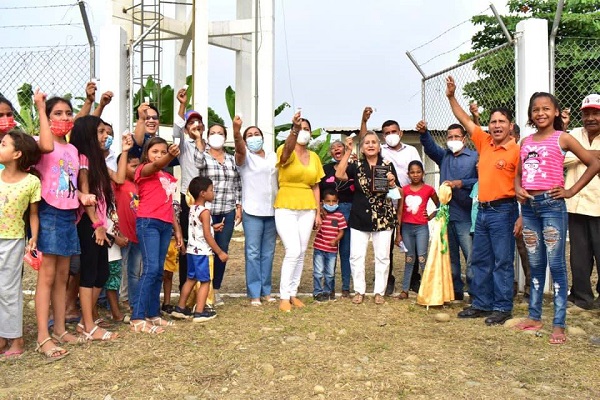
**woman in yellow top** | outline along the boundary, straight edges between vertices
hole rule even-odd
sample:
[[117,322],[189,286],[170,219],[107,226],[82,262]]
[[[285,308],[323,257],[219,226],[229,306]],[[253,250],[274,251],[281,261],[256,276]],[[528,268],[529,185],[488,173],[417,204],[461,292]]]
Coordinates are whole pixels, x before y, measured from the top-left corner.
[[311,137],[311,127],[309,121],[300,117],[299,111],[293,118],[293,126],[290,134],[283,145],[277,149],[277,166],[279,170],[279,190],[274,204],[276,229],[281,239],[285,249],[285,255],[282,263],[280,283],[280,311],[291,312],[292,305],[301,309],[304,305],[296,296],[302,273],[304,258],[313,226],[320,227],[321,223],[321,217],[317,210],[320,199],[319,183],[324,174],[321,162],[317,154],[307,149],[307,145]]

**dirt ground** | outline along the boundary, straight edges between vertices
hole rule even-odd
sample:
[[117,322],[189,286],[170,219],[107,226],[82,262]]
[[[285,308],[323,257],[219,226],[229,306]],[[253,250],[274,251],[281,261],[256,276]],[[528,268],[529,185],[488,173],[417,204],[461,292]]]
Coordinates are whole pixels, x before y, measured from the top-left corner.
[[[376,306],[371,298],[357,306],[343,299],[320,305],[306,298],[307,307],[285,314],[278,311],[276,303],[252,308],[245,298],[225,298],[226,305],[218,309],[219,317],[204,324],[178,322],[164,334],[156,336],[131,333],[126,325],[114,325],[121,338],[107,343],[94,342],[68,348],[72,353],[60,362],[46,363],[42,356],[33,352],[35,341],[35,323],[32,299],[26,298],[25,317],[26,352],[21,359],[0,362],[0,399],[7,399],[306,399],[426,399],[547,398],[600,399],[599,348],[590,344],[589,337],[600,336],[600,312],[568,309],[569,338],[565,346],[548,345],[552,313],[550,300],[544,306],[544,328],[539,335],[515,331],[505,327],[486,327],[482,320],[458,320],[455,315],[464,305],[458,304],[428,310],[415,303],[415,293],[407,301],[390,299],[382,306]],[[242,241],[233,241],[222,293],[238,293],[245,291]],[[312,291],[311,250],[306,259],[300,291],[307,293]],[[282,246],[278,244],[273,277],[274,289],[277,293]],[[34,290],[35,274],[28,268],[24,278],[24,289]],[[527,305],[518,299],[515,306],[515,317],[526,317]],[[449,322],[435,322],[436,313],[448,313]],[[372,264],[368,269],[367,282],[372,282]],[[401,265],[399,256],[394,265]]]

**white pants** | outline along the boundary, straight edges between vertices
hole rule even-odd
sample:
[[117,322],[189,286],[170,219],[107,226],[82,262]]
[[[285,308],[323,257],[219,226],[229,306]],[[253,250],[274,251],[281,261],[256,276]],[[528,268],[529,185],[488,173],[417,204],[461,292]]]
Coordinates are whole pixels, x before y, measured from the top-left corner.
[[373,232],[367,232],[351,229],[350,248],[350,262],[351,270],[355,292],[364,295],[366,291],[365,272],[365,260],[369,238],[372,238],[375,262],[375,274],[374,293],[384,295],[387,281],[390,259],[390,246],[392,234],[392,230]]
[[275,218],[276,228],[284,246],[285,250],[285,255],[282,263],[280,283],[280,298],[286,300],[296,296],[301,279],[304,262],[305,252],[307,248],[314,223],[316,210],[303,210],[275,209]]

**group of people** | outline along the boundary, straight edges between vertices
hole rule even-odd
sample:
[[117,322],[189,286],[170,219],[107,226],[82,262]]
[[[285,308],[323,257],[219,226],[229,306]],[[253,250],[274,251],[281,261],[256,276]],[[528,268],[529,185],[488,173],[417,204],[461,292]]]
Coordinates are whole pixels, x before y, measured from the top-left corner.
[[[135,133],[122,135],[120,156],[110,148],[115,136],[110,125],[99,117],[114,95],[106,91],[93,113],[96,85],[89,82],[83,107],[76,116],[69,100],[36,92],[33,99],[41,122],[37,139],[16,128],[11,102],[0,98],[0,350],[4,358],[18,357],[24,352],[22,274],[23,258],[38,270],[36,290],[37,350],[49,360],[60,360],[70,353],[64,345],[119,338],[98,314],[98,299],[105,294],[114,321],[129,323],[132,331],[159,335],[174,323],[162,315],[202,322],[213,319],[224,301],[219,292],[225,275],[229,246],[235,225],[242,223],[245,236],[245,266],[247,293],[251,307],[277,301],[272,295],[272,270],[277,235],[286,249],[281,268],[279,309],[284,312],[303,307],[298,290],[312,231],[316,230],[313,255],[314,301],[336,300],[335,268],[340,254],[341,297],[349,299],[353,282],[353,304],[363,303],[366,292],[365,267],[368,241],[372,240],[374,253],[374,302],[382,305],[394,290],[392,253],[399,246],[405,253],[405,264],[399,299],[407,299],[416,279],[426,266],[429,237],[428,222],[437,215],[426,210],[430,199],[439,208],[436,190],[424,182],[425,169],[417,149],[402,142],[403,131],[395,120],[382,123],[383,145],[378,135],[366,128],[373,109],[364,108],[358,139],[358,155],[353,137],[330,143],[331,162],[323,165],[317,154],[307,149],[312,129],[309,121],[296,112],[288,138],[275,152],[265,149],[263,132],[255,125],[242,130],[243,121],[237,115],[233,121],[234,155],[224,151],[228,128],[216,123],[206,129],[200,112],[186,110],[187,92],[183,88],[176,94],[180,105],[175,121],[172,144],[157,135],[160,114],[153,104],[141,103]],[[599,254],[598,206],[600,159],[600,95],[587,95],[582,104],[584,127],[566,133],[557,99],[549,93],[534,93],[528,108],[529,124],[537,131],[518,143],[510,109],[491,109],[487,133],[480,127],[476,108],[468,115],[454,98],[455,82],[448,76],[446,95],[458,123],[448,126],[446,148],[436,143],[423,120],[416,125],[425,154],[440,166],[440,183],[452,188],[447,229],[455,300],[463,300],[464,284],[462,277],[460,251],[467,262],[466,277],[471,305],[457,314],[461,318],[486,317],[486,325],[502,324],[512,316],[515,237],[521,238],[530,270],[530,315],[516,327],[525,330],[540,330],[546,264],[553,278],[554,314],[551,343],[564,343],[567,298],[566,241],[567,227],[571,236],[573,286],[569,300],[587,309],[597,304],[589,281],[594,259]],[[180,297],[176,306],[170,304],[173,272],[179,270]],[[181,168],[181,183],[167,170],[177,163]],[[76,322],[75,333],[66,329],[67,322]],[[466,147],[469,136],[477,151]]]

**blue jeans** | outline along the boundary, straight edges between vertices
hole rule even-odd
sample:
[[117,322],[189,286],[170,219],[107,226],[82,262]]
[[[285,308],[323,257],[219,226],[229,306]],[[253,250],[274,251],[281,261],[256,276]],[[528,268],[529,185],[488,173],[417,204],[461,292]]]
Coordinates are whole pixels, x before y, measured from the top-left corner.
[[[217,244],[224,252],[228,253],[229,245],[233,234],[235,219],[235,209],[224,214],[218,214],[212,215],[213,223],[220,223],[225,217],[225,224],[223,230],[220,232],[214,232],[214,237]],[[225,273],[226,263],[222,262],[218,257],[214,257],[214,268],[213,287],[215,290],[219,290]]]
[[415,263],[415,259],[418,259],[418,264],[421,273],[424,269],[426,264],[429,239],[429,230],[428,225],[422,225],[407,223],[403,223],[401,229],[402,239],[407,249],[405,256],[405,265],[403,282],[402,287],[402,291],[408,292]]
[[511,312],[513,307],[514,256],[515,250],[515,239],[513,235],[513,230],[518,214],[517,203],[502,203],[494,207],[483,207],[480,203],[476,222],[471,259],[471,266],[473,275],[471,293],[473,297],[473,308],[482,310],[491,311]]
[[132,320],[141,320],[160,316],[160,295],[162,283],[164,267],[164,263],[171,238],[173,229],[172,224],[153,218],[138,218],[136,221],[136,229],[143,262],[143,268],[134,300],[133,304]]
[[[350,264],[350,228],[344,230],[344,234],[339,243],[339,250],[342,284],[342,291],[350,290],[351,269]],[[352,203],[339,203],[338,210],[343,214],[347,224],[349,220]],[[335,273],[334,276],[334,282],[332,287],[335,288]]]
[[466,261],[466,276],[467,284],[469,287],[469,294],[471,291],[471,286],[472,272],[470,266],[470,260],[472,249],[472,238],[470,234],[471,221],[450,221],[448,224],[448,238],[454,293],[464,293],[464,283],[461,276],[460,252],[461,250]]
[[[138,243],[128,242],[128,244],[121,248],[122,261],[122,267],[125,267],[127,272],[127,289],[128,299],[134,300],[136,297],[140,279],[142,274],[142,254]],[[134,304],[131,300],[129,304]]]
[[[314,249],[313,254],[313,279],[314,285],[313,296],[323,293],[331,294],[334,290],[334,281],[335,267],[337,259],[337,253],[328,252],[317,249]],[[323,286],[322,282],[323,279]]]
[[245,266],[247,293],[249,298],[257,299],[261,296],[269,296],[271,293],[273,262],[277,235],[274,216],[254,216],[243,212],[243,225],[245,237]]
[[565,250],[568,220],[565,199],[553,199],[546,193],[535,196],[522,206],[523,224],[523,238],[525,242],[529,258],[531,275],[529,318],[537,321],[541,320],[542,306],[547,265],[549,266],[553,282],[554,302],[554,313],[553,326],[565,328],[567,297],[567,276]]

